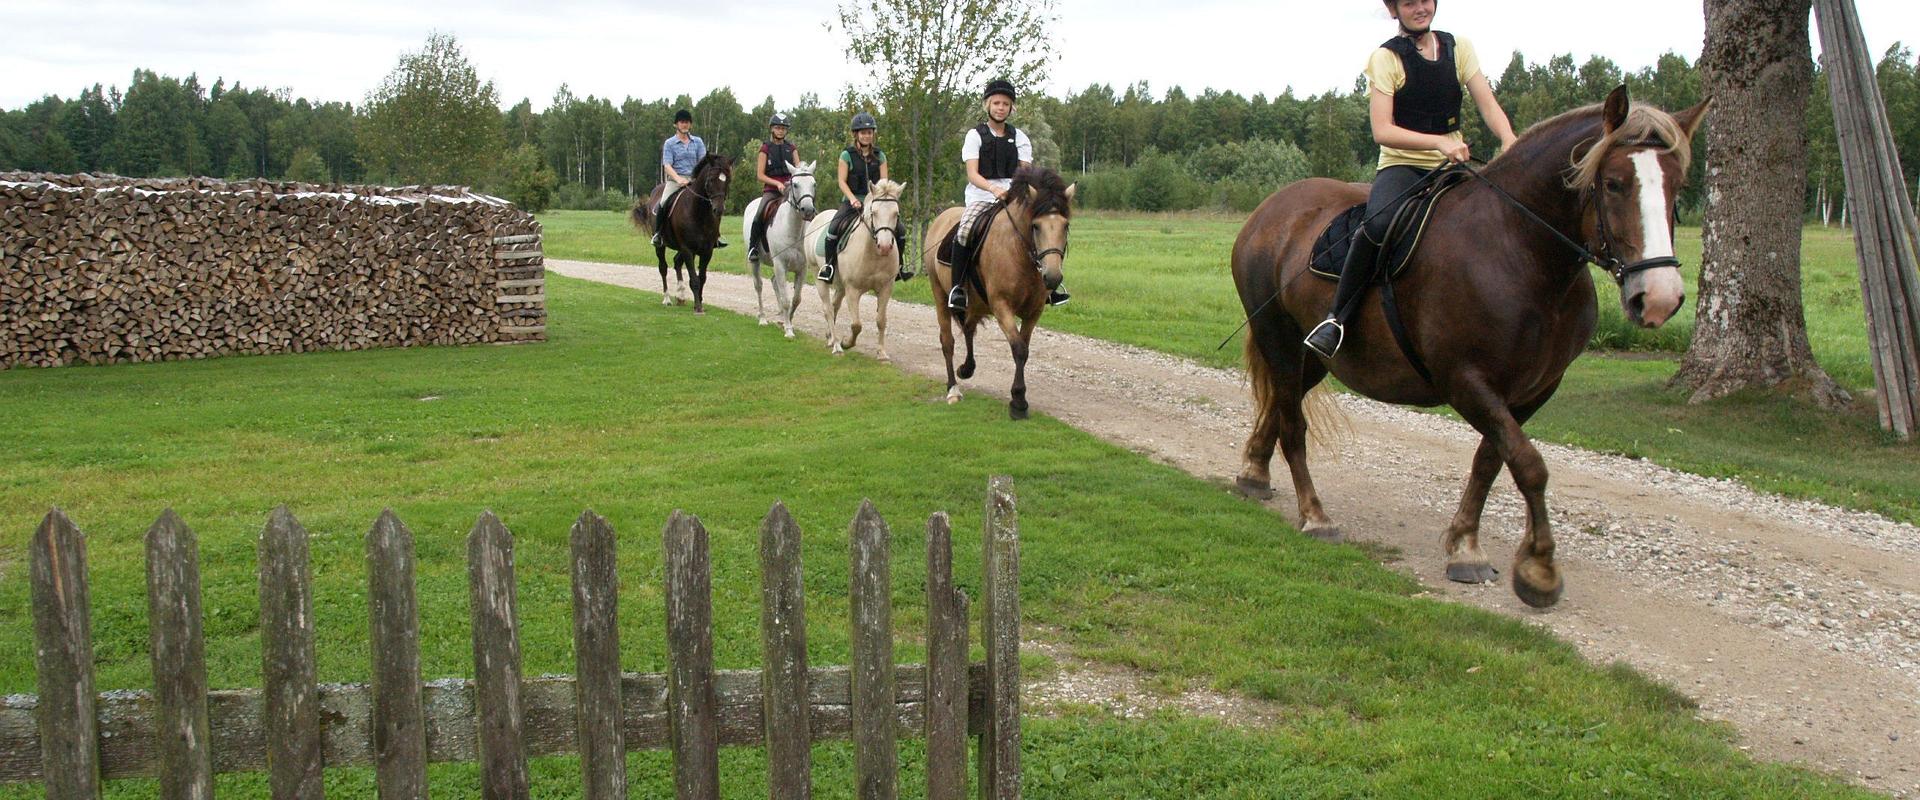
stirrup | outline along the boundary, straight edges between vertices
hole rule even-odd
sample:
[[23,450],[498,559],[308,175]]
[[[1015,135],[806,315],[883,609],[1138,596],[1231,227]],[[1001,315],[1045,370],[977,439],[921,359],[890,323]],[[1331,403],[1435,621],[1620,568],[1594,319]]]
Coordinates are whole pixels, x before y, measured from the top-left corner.
[[817,275],[817,281],[824,283],[832,283],[835,277],[836,271],[835,265],[826,264]]
[[894,280],[897,282],[910,280],[915,274],[902,268],[897,273]]
[[714,249],[719,249],[724,248],[728,246],[727,242],[723,240],[716,240],[713,246]]
[[1070,298],[1070,294],[1056,290],[1050,290],[1047,304],[1051,306],[1057,306],[1066,304]]
[[[1343,342],[1344,336],[1344,328],[1334,317],[1329,317],[1317,325],[1308,334],[1303,341],[1304,347],[1327,359],[1332,359]],[[1331,335],[1331,343],[1320,341]],[[1328,332],[1323,336],[1323,330]]]
[[650,245],[657,248],[664,246],[661,233],[657,232],[651,234]]
[[947,300],[947,306],[950,311],[956,314],[964,315],[968,307],[968,299],[964,288],[956,285],[949,293]]

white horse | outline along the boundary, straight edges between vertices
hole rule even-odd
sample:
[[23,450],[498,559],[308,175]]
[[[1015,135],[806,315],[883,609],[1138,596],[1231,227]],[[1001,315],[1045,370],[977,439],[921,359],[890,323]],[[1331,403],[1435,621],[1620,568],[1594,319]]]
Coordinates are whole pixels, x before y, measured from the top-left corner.
[[[765,308],[761,272],[763,265],[769,266],[776,300],[776,314],[788,339],[794,338],[793,317],[801,298],[800,288],[805,282],[804,272],[808,267],[805,226],[815,218],[815,193],[814,162],[787,165],[791,178],[786,193],[767,228],[766,236],[767,252],[749,254],[759,310],[759,325],[771,324]],[[752,225],[767,198],[764,194],[747,205],[743,219],[743,240],[751,245]],[[788,302],[786,279],[790,276],[793,283],[792,303]]]
[[[838,355],[854,345],[862,329],[860,317],[860,296],[870,292],[877,297],[878,357],[881,362],[891,360],[885,348],[887,310],[900,262],[897,252],[902,184],[882,179],[874,184],[856,219],[840,237],[838,244],[843,246],[838,261],[837,275],[832,283],[821,284],[819,290],[826,318],[828,342],[834,354]],[[817,270],[824,262],[821,244],[832,216],[823,216],[808,226],[806,251],[810,270]],[[849,299],[850,332],[843,340],[838,334],[837,315],[843,299]]]

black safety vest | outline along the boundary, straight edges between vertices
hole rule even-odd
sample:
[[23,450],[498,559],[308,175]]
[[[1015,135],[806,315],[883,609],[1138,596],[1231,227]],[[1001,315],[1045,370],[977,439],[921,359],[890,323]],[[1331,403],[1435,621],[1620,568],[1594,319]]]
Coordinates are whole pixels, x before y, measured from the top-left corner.
[[788,165],[793,159],[795,152],[795,146],[790,142],[779,143],[767,142],[766,146],[767,162],[765,172],[770,177],[791,177]]
[[880,167],[884,160],[884,152],[874,147],[871,157],[863,157],[856,147],[850,146],[844,151],[849,157],[849,166],[846,183],[855,197],[863,198],[869,193],[871,184],[879,180],[880,174]]
[[991,180],[1012,179],[1019,166],[1019,156],[1016,140],[1016,129],[1010,124],[1005,125],[1005,137],[994,136],[988,124],[982,123],[975,129],[981,142],[978,158],[978,170],[981,177]]
[[1433,31],[1437,40],[1438,58],[1430,62],[1422,56],[1411,37],[1397,36],[1381,44],[1400,58],[1407,81],[1393,95],[1393,122],[1397,126],[1425,134],[1445,134],[1459,130],[1463,92],[1456,70],[1454,37],[1449,33]]

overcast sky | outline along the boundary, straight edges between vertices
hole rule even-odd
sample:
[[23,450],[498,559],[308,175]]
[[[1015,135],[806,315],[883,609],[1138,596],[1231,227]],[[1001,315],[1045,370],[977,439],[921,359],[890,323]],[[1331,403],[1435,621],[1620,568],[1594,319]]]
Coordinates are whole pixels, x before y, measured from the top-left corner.
[[[0,0],[0,25],[8,44],[0,53],[0,108],[16,108],[49,93],[70,97],[92,83],[125,86],[136,67],[182,77],[195,72],[208,87],[219,77],[251,87],[286,88],[296,97],[359,102],[392,69],[401,51],[417,50],[431,30],[454,33],[482,77],[493,81],[505,106],[527,97],[542,109],[563,81],[579,96],[660,98],[730,86],[747,107],[770,95],[784,107],[811,90],[830,103],[844,85],[861,78],[824,22],[835,15],[836,0],[678,2],[591,0],[500,1],[496,0],[310,0],[303,2]],[[1380,4],[1369,0],[1183,1],[1167,3],[1059,0],[1058,57],[1046,90],[1057,95],[1098,81],[1119,86],[1144,78],[1158,94],[1175,84],[1194,92],[1206,87],[1275,95],[1291,86],[1301,95],[1350,86],[1369,49],[1394,31]],[[1645,66],[1669,50],[1697,60],[1703,37],[1703,16],[1698,3],[1651,0],[1561,2],[1534,0],[1446,0],[1436,18],[1437,27],[1473,39],[1494,78],[1516,49],[1535,62],[1560,53],[1607,56],[1629,71]],[[1897,41],[1920,42],[1920,4],[1910,0],[1857,0],[1869,46],[1877,54]],[[766,44],[750,52],[743,45],[750,37]]]

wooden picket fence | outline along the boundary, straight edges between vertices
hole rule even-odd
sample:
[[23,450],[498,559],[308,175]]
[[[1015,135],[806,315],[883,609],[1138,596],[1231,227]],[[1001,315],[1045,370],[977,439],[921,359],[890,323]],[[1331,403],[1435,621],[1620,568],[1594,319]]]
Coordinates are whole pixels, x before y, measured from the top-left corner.
[[512,535],[492,513],[483,514],[467,539],[475,677],[421,681],[412,535],[390,511],[382,514],[367,537],[372,678],[367,684],[317,684],[307,531],[283,508],[274,511],[258,543],[264,689],[207,689],[196,543],[193,532],[168,510],[146,536],[153,690],[95,692],[84,535],[58,509],[48,514],[33,538],[30,559],[39,694],[0,701],[0,782],[41,781],[49,798],[98,798],[105,779],[157,777],[164,798],[211,798],[213,773],[265,771],[275,798],[320,798],[325,767],[373,766],[381,798],[426,798],[429,762],[479,762],[486,798],[529,797],[528,757],[577,753],[587,799],[626,796],[626,751],[670,748],[678,799],[718,797],[720,745],[765,745],[773,798],[810,797],[812,741],[853,740],[858,798],[896,797],[898,736],[925,735],[928,798],[958,800],[966,795],[966,736],[977,735],[979,796],[995,800],[1020,796],[1018,526],[1011,481],[994,477],[988,491],[983,552],[984,663],[968,664],[968,599],[953,586],[951,532],[944,512],[927,521],[928,664],[892,663],[890,528],[870,503],[863,503],[851,525],[852,667],[808,667],[799,529],[783,505],[775,504],[761,526],[763,668],[756,670],[714,670],[708,539],[698,518],[675,511],[664,530],[668,673],[620,672],[614,530],[590,510],[571,528],[575,676],[522,675]]

